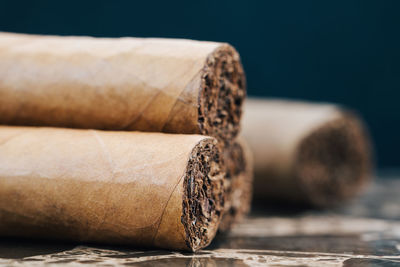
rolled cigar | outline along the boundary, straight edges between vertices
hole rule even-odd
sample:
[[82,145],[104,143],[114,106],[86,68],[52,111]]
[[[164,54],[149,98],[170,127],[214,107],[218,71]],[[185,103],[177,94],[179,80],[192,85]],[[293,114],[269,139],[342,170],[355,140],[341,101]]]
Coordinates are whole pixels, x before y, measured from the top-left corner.
[[225,212],[220,223],[219,230],[220,232],[225,233],[229,231],[234,225],[242,220],[250,211],[252,197],[253,175],[253,165],[251,151],[243,138],[239,138],[231,144],[225,147],[224,152],[224,160],[226,168],[225,193],[226,191]]
[[323,207],[333,206],[357,194],[363,186],[369,180],[371,169],[371,155],[370,142],[366,131],[360,119],[353,113],[338,106],[327,104],[314,104],[303,102],[250,99],[245,105],[243,124],[243,134],[253,153],[255,177],[254,186],[254,197],[256,201],[273,200]]
[[210,135],[225,140],[233,139],[238,133],[242,102],[245,95],[245,77],[238,53],[233,47],[225,43],[208,42],[174,39],[69,37],[46,36],[0,33],[0,124],[17,125],[52,126],[116,130],[129,130]]
[[216,233],[224,205],[224,191],[223,184],[224,174],[215,138],[196,135],[171,135],[158,133],[120,132],[47,128],[13,127],[1,126],[0,131],[0,235],[29,237],[50,238],[79,241],[97,242],[195,251],[208,245]]

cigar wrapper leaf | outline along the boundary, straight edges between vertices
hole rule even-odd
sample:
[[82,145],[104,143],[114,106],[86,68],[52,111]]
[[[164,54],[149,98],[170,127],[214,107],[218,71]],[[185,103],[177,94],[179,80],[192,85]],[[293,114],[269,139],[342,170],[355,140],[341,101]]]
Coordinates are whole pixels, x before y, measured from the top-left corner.
[[158,133],[123,132],[53,128],[17,127],[0,126],[0,236],[19,236],[132,245],[142,247],[154,247],[194,251],[206,246],[210,243],[216,233],[224,205],[223,170],[218,147],[214,138],[196,135],[174,135]]
[[210,135],[225,140],[233,139],[238,134],[242,103],[246,93],[246,82],[239,55],[233,47],[225,43],[207,42],[175,39],[64,37],[0,33],[0,123],[10,125],[50,126],[115,130],[129,130]]
[[328,104],[314,104],[303,102],[277,100],[247,99],[244,110],[244,117],[242,123],[243,135],[253,152],[255,177],[254,184],[254,199],[259,202],[275,200],[282,202],[310,205],[317,207],[328,207],[337,205],[348,199],[357,195],[370,179],[372,168],[372,155],[370,141],[368,133],[360,118],[353,113],[341,107]]

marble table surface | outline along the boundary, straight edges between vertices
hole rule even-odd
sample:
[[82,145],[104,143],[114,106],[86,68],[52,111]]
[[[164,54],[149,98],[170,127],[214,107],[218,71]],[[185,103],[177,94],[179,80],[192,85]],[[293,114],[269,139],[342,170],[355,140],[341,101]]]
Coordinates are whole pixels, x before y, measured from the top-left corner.
[[92,264],[99,266],[190,266],[196,267],[208,266],[400,266],[400,173],[380,175],[363,195],[344,207],[328,211],[317,211],[278,207],[255,206],[249,217],[234,228],[230,234],[223,236],[218,236],[208,248],[197,253],[190,253],[161,250],[139,250],[126,247],[111,247],[87,244],[77,244],[19,239],[0,239],[0,265],[13,266],[39,266],[43,265],[66,266],[86,266]]

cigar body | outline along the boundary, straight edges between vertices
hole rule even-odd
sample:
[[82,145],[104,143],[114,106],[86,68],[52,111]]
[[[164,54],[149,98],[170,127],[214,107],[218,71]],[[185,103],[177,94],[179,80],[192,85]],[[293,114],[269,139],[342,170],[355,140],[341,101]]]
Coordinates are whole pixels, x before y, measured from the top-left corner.
[[334,205],[357,194],[371,175],[371,151],[369,138],[363,124],[357,116],[344,109],[334,105],[278,100],[249,99],[245,105],[244,116],[242,125],[244,137],[249,144],[253,153],[255,177],[254,190],[254,196],[257,201],[275,200],[321,207]]
[[64,37],[0,33],[0,123],[11,125],[53,126],[116,130],[130,130],[211,135],[221,139],[232,139],[238,134],[242,100],[245,96],[245,78],[239,56],[235,49],[228,44],[174,39]]
[[219,152],[214,138],[195,135],[172,135],[157,133],[119,132],[108,132],[89,130],[0,126],[0,235],[64,239],[78,241],[100,242],[148,247],[189,250],[194,251],[209,244],[215,235],[223,209],[224,196],[222,167],[219,158]]
[[225,211],[219,227],[220,232],[225,233],[229,231],[235,224],[239,222],[250,212],[253,188],[253,159],[252,154],[246,142],[243,138],[239,138],[232,143],[225,146],[224,151],[224,160],[226,168],[226,178],[225,182],[226,190],[226,202]]

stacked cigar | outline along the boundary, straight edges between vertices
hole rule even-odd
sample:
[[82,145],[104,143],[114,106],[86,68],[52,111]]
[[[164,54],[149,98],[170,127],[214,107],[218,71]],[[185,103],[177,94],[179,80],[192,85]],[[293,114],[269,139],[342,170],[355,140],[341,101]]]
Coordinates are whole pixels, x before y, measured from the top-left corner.
[[9,126],[0,126],[0,235],[64,239],[81,241],[126,244],[144,247],[157,247],[195,251],[208,245],[214,237],[222,220],[220,231],[226,231],[249,210],[251,195],[251,174],[247,151],[237,139],[242,105],[246,94],[244,74],[238,53],[229,44],[183,40],[126,38],[112,39],[105,38],[40,36],[0,33],[0,124]]

